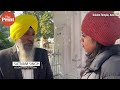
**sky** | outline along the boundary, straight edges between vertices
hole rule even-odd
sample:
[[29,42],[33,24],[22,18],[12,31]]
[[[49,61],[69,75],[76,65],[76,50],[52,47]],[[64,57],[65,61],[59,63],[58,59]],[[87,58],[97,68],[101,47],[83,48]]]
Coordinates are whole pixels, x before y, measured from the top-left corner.
[[15,13],[15,17],[23,13],[23,11],[15,11],[14,15]]

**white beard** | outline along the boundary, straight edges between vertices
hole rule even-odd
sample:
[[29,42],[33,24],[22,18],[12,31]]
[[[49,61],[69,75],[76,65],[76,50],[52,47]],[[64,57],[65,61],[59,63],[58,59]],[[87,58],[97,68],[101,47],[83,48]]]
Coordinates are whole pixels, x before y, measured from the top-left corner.
[[19,51],[18,52],[19,60],[22,62],[30,61],[34,61],[34,52],[35,50],[33,46],[31,50],[29,50],[29,51],[24,49],[22,44],[18,46]]
[[[35,60],[34,59],[34,52],[35,50],[33,46],[31,50],[26,50],[24,49],[22,44],[18,46],[18,51],[19,49],[18,54],[18,55],[20,62],[27,62]],[[34,79],[33,69],[23,69],[21,70],[22,72],[23,79]]]

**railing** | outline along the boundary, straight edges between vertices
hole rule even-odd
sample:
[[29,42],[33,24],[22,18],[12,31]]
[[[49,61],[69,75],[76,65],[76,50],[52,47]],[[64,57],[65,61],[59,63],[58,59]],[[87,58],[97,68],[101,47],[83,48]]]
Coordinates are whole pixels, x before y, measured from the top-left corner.
[[[52,52],[48,52],[50,53],[48,54],[51,67],[52,71],[53,71],[53,75],[55,79],[61,79],[62,77],[61,73],[60,75],[61,70],[60,72],[61,66],[60,61],[57,53]],[[51,51],[53,50],[49,50],[47,51]],[[57,57],[58,57],[58,58],[57,59]]]

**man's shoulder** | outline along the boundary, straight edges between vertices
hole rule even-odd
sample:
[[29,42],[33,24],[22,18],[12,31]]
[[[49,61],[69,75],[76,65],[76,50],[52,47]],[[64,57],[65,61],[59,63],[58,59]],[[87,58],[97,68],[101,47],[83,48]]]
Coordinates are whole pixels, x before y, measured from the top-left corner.
[[3,54],[5,54],[10,53],[10,52],[12,48],[11,46],[10,48],[8,48],[0,50],[0,55]]
[[48,51],[46,49],[40,48],[35,48],[35,53],[37,57],[46,57],[48,55]]
[[39,60],[45,64],[47,61],[48,63],[48,54],[47,50],[46,50],[42,48],[35,48],[35,58]]
[[36,50],[47,51],[46,49],[40,48],[35,48]]
[[35,48],[36,52],[47,52],[47,50],[42,48]]

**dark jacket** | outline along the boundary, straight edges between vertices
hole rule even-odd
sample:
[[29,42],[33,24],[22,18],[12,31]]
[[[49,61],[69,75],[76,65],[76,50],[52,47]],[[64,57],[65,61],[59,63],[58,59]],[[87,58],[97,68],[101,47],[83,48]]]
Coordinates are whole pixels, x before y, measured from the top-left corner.
[[95,58],[88,69],[86,70],[81,79],[120,79],[120,45],[115,45],[106,50],[101,53],[95,57]]
[[[15,61],[19,61],[18,54],[17,56],[17,51],[15,46],[12,47],[7,49],[5,49],[0,51],[0,79],[23,79],[21,69],[16,69],[12,66],[12,62]],[[47,52],[46,50],[40,48],[36,48],[35,51],[34,61],[40,61],[40,66],[36,68],[38,69],[34,69],[34,79],[53,79],[53,75],[50,65],[48,57]]]

